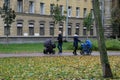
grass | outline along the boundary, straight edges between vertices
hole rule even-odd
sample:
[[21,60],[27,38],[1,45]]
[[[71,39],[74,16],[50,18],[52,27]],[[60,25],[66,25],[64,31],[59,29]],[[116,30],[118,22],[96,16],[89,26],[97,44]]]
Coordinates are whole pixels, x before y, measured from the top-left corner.
[[[0,53],[36,53],[43,52],[44,47],[43,44],[44,43],[25,43],[23,44],[9,44],[8,46],[5,44],[0,44]],[[107,50],[115,50],[120,51],[120,41],[114,40],[106,40],[106,44]],[[63,52],[67,52],[68,50],[68,52],[73,50],[73,43],[71,42],[64,42],[63,45]],[[98,45],[96,40],[91,40],[93,44],[92,50],[93,49],[94,50],[98,50]],[[57,47],[56,50],[55,48],[56,52],[58,51]],[[80,43],[79,46],[80,48]],[[57,43],[56,44],[57,46]]]
[[0,44],[0,52],[3,53],[18,53],[25,52],[29,53],[33,52],[31,53],[36,52],[42,52],[43,48],[43,47],[42,43],[34,43],[32,44],[10,44],[7,46],[4,44]]
[[[100,61],[100,57],[98,56],[53,56],[45,56],[43,57],[18,57],[4,58],[0,58],[0,80],[83,80],[81,79],[90,80],[113,80],[111,79],[104,79],[102,76],[102,71]],[[30,44],[10,44],[7,46],[4,44],[0,44],[0,53],[24,53],[22,52],[31,53],[42,52],[44,48],[43,43],[34,43]],[[113,74],[113,79],[117,80],[120,79],[120,63],[119,65],[120,60],[119,56],[108,56],[111,67]],[[110,50],[120,50],[120,41],[111,40],[107,40],[106,43],[107,49]],[[72,42],[66,42],[68,43],[63,43],[63,51],[65,52],[70,51],[73,49]],[[92,40],[93,46],[93,50],[98,50],[97,40]],[[57,47],[56,50],[57,52]]]
[[[99,56],[60,56],[52,57],[48,56],[50,57],[31,57],[7,58],[0,58],[0,80],[81,80],[83,79],[88,80],[105,80],[102,76],[102,72],[101,67],[100,60]],[[120,79],[120,63],[119,65],[120,60],[119,56],[109,56],[109,59],[113,74],[115,80]],[[109,80],[111,79],[106,79]]]

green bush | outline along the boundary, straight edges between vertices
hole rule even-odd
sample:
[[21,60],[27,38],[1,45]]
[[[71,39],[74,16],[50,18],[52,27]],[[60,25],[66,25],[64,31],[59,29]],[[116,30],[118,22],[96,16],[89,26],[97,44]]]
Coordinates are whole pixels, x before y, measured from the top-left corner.
[[107,50],[120,50],[120,41],[118,40],[107,40],[106,43]]
[[[112,40],[109,39],[107,40],[106,40],[105,44],[106,42],[106,46],[107,50],[120,50],[120,41],[118,40],[110,39]],[[73,50],[73,42],[68,42],[64,43],[63,47],[65,47],[62,49],[69,50]],[[97,40],[92,40],[94,39],[91,40],[92,44],[92,50],[97,51],[98,49],[98,44]],[[80,47],[81,43],[79,43],[79,50],[81,47],[81,45]],[[84,42],[84,41],[83,40],[83,42]]]

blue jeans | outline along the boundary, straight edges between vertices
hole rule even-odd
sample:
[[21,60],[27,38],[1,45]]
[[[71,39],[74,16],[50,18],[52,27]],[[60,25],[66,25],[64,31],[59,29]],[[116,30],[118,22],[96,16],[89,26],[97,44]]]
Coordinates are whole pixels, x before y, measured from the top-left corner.
[[58,43],[58,46],[57,47],[59,51],[59,53],[62,53],[62,43]]

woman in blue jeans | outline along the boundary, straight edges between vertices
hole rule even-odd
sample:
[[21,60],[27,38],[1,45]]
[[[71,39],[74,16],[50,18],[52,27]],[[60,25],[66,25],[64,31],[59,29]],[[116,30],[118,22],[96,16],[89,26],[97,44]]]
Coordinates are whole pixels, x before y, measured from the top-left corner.
[[76,32],[73,38],[73,48],[74,46],[73,54],[76,55],[77,55],[77,52],[76,52],[78,48],[78,42],[80,42],[80,39],[79,41],[78,36]]
[[58,45],[57,46],[59,51],[58,54],[62,54],[62,44],[63,42],[62,37],[63,39],[62,33],[60,30],[57,38],[58,42]]

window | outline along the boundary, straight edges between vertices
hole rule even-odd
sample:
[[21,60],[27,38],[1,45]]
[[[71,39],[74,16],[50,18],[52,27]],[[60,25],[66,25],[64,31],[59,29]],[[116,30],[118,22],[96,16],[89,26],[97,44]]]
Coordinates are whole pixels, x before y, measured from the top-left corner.
[[83,35],[86,35],[87,31],[85,26],[83,29]]
[[86,17],[87,13],[87,8],[84,8],[83,17]]
[[9,29],[5,23],[4,30],[4,35],[10,35],[10,27]]
[[80,8],[78,7],[76,7],[76,17],[79,18],[80,16]]
[[93,9],[91,9],[92,17],[94,20],[94,16]]
[[21,23],[17,23],[17,35],[22,35],[23,33],[23,24]]
[[4,3],[8,3],[7,4],[10,8],[10,0],[4,0]]
[[90,29],[90,35],[93,35],[93,29]]
[[60,30],[63,34],[63,23],[60,23],[59,26],[59,32]]
[[45,14],[45,8],[44,3],[40,3],[40,14]]
[[79,23],[76,23],[76,28],[75,32],[79,35],[79,31],[80,25]]
[[50,15],[52,15],[52,11],[54,7],[54,4],[50,4]]
[[40,35],[44,35],[45,34],[44,31],[44,26],[45,28],[44,24],[40,24]]
[[23,1],[21,0],[17,0],[17,12],[23,12]]
[[92,27],[90,30],[90,35],[91,35],[95,34],[93,32],[93,24]]
[[72,30],[71,29],[71,25],[68,25],[68,35],[71,35]]
[[34,35],[34,24],[33,23],[29,23],[29,35]]
[[54,24],[50,24],[50,35],[54,35]]
[[69,5],[68,10],[68,17],[71,17],[72,11],[72,9]]
[[63,7],[64,6],[60,5],[60,10],[62,16],[64,13]]
[[29,11],[30,13],[34,13],[34,3],[35,2],[31,1],[29,3]]

